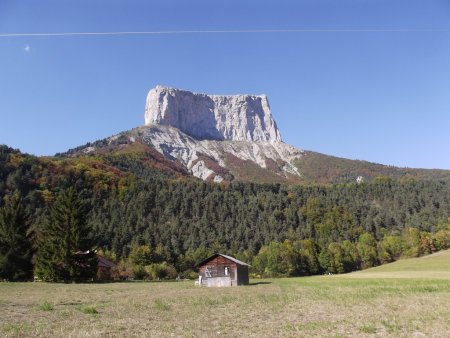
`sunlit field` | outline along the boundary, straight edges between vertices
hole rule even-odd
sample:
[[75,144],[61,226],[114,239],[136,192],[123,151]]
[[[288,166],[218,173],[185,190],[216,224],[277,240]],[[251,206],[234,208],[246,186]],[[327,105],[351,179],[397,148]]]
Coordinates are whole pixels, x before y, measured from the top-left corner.
[[231,288],[203,288],[195,286],[193,281],[175,282],[137,282],[96,284],[0,283],[0,336],[12,337],[33,336],[89,337],[94,336],[150,336],[177,337],[240,336],[244,337],[279,336],[306,337],[315,336],[338,337],[370,336],[411,337],[450,337],[450,250],[427,257],[401,261],[385,266],[346,275],[280,279],[252,280],[250,286]]

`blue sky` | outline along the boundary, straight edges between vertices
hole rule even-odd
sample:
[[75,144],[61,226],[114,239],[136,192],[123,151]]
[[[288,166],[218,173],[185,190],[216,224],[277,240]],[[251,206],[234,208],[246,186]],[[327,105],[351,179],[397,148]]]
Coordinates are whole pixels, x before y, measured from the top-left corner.
[[[300,148],[343,157],[405,167],[450,168],[450,0],[372,0],[222,1],[66,0],[0,0],[0,33],[93,32],[183,30],[313,29],[392,30],[373,32],[234,33],[118,36],[0,37],[0,142],[36,155],[50,155],[143,124],[145,98],[149,89],[158,84],[211,94],[264,93],[268,95],[273,113],[285,141]],[[397,29],[412,29],[417,31],[398,32]]]

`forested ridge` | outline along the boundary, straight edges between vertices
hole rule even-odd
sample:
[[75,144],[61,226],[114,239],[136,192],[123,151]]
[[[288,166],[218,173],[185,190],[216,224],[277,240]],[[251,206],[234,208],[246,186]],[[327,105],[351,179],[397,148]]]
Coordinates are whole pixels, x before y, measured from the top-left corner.
[[426,180],[394,180],[387,177],[379,177],[370,182],[356,184],[296,186],[232,182],[217,184],[200,181],[189,177],[174,164],[164,163],[149,149],[135,145],[126,151],[74,158],[39,158],[21,153],[5,146],[0,147],[0,196],[3,204],[3,197],[16,193],[20,195],[29,220],[28,225],[31,241],[41,236],[42,225],[48,217],[48,212],[59,193],[73,186],[87,207],[86,218],[93,242],[104,254],[120,263],[118,274],[124,277],[154,277],[156,268],[188,275],[195,268],[195,263],[213,252],[221,252],[234,255],[252,264],[254,274],[271,276],[282,275],[304,275],[328,272],[336,273],[350,271],[392,261],[399,258],[422,255],[450,247],[450,185],[448,181]]

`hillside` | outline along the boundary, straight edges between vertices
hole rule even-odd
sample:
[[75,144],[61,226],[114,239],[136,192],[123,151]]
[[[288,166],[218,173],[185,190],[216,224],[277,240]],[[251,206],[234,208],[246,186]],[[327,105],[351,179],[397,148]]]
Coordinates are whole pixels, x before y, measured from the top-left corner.
[[[286,148],[283,157],[279,157],[280,150],[269,144],[255,144],[242,141],[197,141],[174,128],[166,127],[142,126],[99,141],[92,142],[56,155],[56,157],[92,157],[119,154],[129,151],[134,153],[136,148],[143,149],[151,156],[152,165],[157,166],[162,170],[169,169],[181,172],[185,175],[191,175],[209,181],[234,181],[260,183],[298,184],[303,185],[353,183],[360,177],[364,181],[371,181],[375,179],[388,178],[396,180],[430,180],[450,182],[450,170],[402,168],[364,161],[341,158],[310,151],[293,150],[294,148]],[[249,155],[258,146],[262,157],[258,161]],[[194,158],[189,148],[195,148],[196,155],[189,166],[183,158],[188,159]],[[292,163],[288,168],[287,162]],[[176,139],[181,140],[174,143]]]
[[[70,150],[61,156],[78,156],[114,153],[126,144],[140,143],[148,147],[152,153],[159,152],[166,161],[161,167],[166,167],[171,162],[186,173],[206,181],[221,182],[237,181],[259,183],[302,184],[327,184],[369,181],[381,176],[393,179],[450,180],[450,171],[400,168],[362,161],[350,160],[299,149],[283,142],[280,131],[272,115],[267,95],[210,95],[161,86],[157,86],[148,92],[145,110],[145,125],[118,134],[111,137]],[[158,161],[162,157],[152,156]]]
[[417,258],[401,259],[395,262],[364,270],[348,274],[346,277],[353,278],[433,278],[450,279],[450,250],[445,250],[426,256]]
[[448,248],[450,204],[450,184],[442,181],[377,179],[370,182],[334,185],[292,185],[244,183],[236,181],[216,183],[203,181],[190,176],[178,162],[168,160],[151,147],[125,134],[112,140],[96,142],[59,157],[35,157],[7,147],[0,147],[0,198],[19,192],[32,222],[29,230],[39,236],[40,227],[45,221],[48,209],[62,190],[74,186],[87,208],[87,221],[92,230],[97,246],[114,253],[115,257],[126,259],[138,246],[146,246],[159,252],[155,262],[167,261],[180,271],[188,273],[199,259],[217,251],[239,256],[245,261],[253,262],[256,274],[268,276],[285,276],[308,275],[326,272],[338,273],[347,272],[392,261],[403,255],[424,255],[433,251]]
[[402,168],[374,163],[366,161],[346,159],[310,151],[305,151],[302,157],[295,161],[295,165],[302,174],[303,181],[311,183],[321,183],[325,184],[334,183],[344,183],[355,182],[360,177],[365,181],[369,181],[375,178],[380,177],[405,180],[412,179],[427,180],[441,180],[450,181],[450,170],[428,169]]

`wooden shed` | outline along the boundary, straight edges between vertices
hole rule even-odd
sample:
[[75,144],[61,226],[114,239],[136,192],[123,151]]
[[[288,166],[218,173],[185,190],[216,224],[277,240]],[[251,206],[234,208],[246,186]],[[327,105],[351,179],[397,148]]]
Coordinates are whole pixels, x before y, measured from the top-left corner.
[[199,270],[199,279],[198,284],[203,286],[214,287],[225,287],[243,285],[249,285],[249,274],[248,269],[249,265],[247,263],[237,260],[236,258],[218,253],[216,253],[198,264]]

